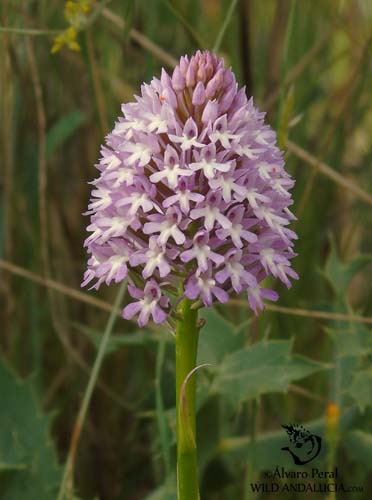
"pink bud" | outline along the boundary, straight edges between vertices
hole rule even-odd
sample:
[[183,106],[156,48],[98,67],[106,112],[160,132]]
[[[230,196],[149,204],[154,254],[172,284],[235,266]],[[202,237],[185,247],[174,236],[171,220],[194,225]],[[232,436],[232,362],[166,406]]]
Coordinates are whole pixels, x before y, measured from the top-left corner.
[[219,106],[220,112],[223,113],[227,111],[231,105],[235,96],[237,92],[237,90],[235,86],[233,86],[223,95],[220,101]]
[[192,100],[193,105],[197,106],[198,105],[202,105],[205,101],[206,97],[205,90],[203,83],[199,81],[193,93]]
[[222,70],[218,70],[218,71],[214,77],[208,82],[206,89],[206,96],[207,98],[211,98],[215,96],[216,92],[221,89],[220,88],[223,80],[223,74]]
[[186,55],[187,56],[182,56],[180,59],[179,67],[181,72],[184,77],[186,76],[186,74],[189,64],[188,56]]
[[172,82],[174,90],[178,91],[182,91],[185,87],[185,80],[182,74],[179,66],[176,66],[172,76]]
[[187,87],[192,87],[194,86],[196,82],[195,77],[195,71],[192,64],[191,63],[188,67],[186,74],[186,83]]
[[197,73],[197,79],[204,82],[206,79],[206,71],[204,65],[205,64],[200,64]]
[[166,72],[164,68],[162,68],[161,72],[161,76],[160,81],[163,88],[171,87],[172,83],[171,79],[167,72]]
[[236,83],[236,81],[233,73],[230,67],[230,69],[224,72],[223,80],[225,87],[227,87]]
[[208,80],[212,77],[213,73],[213,65],[211,61],[209,61],[206,66],[206,79]]

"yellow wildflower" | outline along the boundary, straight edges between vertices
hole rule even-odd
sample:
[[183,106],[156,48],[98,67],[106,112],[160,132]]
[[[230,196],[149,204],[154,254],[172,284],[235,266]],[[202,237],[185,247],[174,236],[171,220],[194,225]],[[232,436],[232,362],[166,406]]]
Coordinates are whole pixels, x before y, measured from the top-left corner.
[[77,31],[75,27],[71,26],[65,30],[59,35],[55,37],[53,45],[50,52],[54,53],[58,51],[65,45],[72,51],[81,51],[80,46],[77,40]]
[[84,25],[86,19],[86,15],[89,11],[91,7],[91,0],[79,0],[71,1],[73,0],[68,0],[65,5],[64,11],[64,15],[69,24],[78,28]]
[[54,43],[51,49],[52,54],[58,51],[64,46],[66,46],[73,51],[80,51],[81,49],[77,39],[78,32],[83,28],[87,20],[87,13],[90,12],[92,0],[69,0],[65,2],[64,12],[64,16],[69,25],[69,27],[64,30],[54,38]]

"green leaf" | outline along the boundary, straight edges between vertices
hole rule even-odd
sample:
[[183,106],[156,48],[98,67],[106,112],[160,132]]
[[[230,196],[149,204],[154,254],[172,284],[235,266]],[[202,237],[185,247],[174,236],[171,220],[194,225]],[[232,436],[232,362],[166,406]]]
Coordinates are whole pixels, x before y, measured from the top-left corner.
[[372,369],[368,369],[364,370],[360,370],[355,373],[351,385],[348,387],[347,392],[354,400],[362,412],[364,411],[366,407],[372,405]]
[[0,424],[0,497],[9,500],[18,500],[22,498],[29,500],[55,500],[57,490],[60,480],[60,471],[57,464],[56,455],[49,437],[50,417],[43,415],[37,406],[33,397],[31,380],[19,381],[0,361],[0,385],[1,401]]
[[350,325],[344,328],[335,329],[331,328],[325,328],[325,330],[333,339],[337,344],[337,352],[340,357],[358,356],[362,356],[372,352],[372,334],[365,325],[358,323],[350,323]]
[[331,285],[334,291],[338,295],[344,295],[346,292],[353,277],[365,266],[372,263],[372,255],[367,254],[354,257],[352,261],[346,263],[341,261],[336,249],[336,245],[333,236],[330,241],[330,251],[323,273]]
[[46,143],[46,153],[48,157],[71,136],[75,133],[75,132],[86,120],[86,115],[79,110],[76,110],[69,113],[63,117],[58,120],[49,130],[47,134]]
[[359,463],[362,463],[370,469],[372,468],[372,434],[359,430],[354,430],[346,434],[342,444],[345,451],[346,451],[350,458]]
[[207,363],[215,364],[220,362],[226,354],[242,347],[242,335],[240,330],[236,330],[233,324],[229,322],[213,309],[206,309],[201,311],[200,316],[201,318],[205,319],[206,323],[200,331],[199,337],[198,358],[198,364]]
[[290,354],[292,341],[282,340],[277,341],[262,341],[242,349],[227,356],[218,366],[212,388],[215,392],[226,396],[232,404],[236,405],[243,401],[260,396],[261,394],[287,391],[288,385],[292,382],[329,367],[325,365],[299,355]]

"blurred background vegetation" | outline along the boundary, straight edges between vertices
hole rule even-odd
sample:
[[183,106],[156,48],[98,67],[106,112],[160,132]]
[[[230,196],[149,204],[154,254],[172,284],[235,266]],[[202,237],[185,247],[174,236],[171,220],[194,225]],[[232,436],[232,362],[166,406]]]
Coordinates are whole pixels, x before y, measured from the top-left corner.
[[[201,496],[205,500],[275,499],[279,494],[253,494],[250,483],[263,477],[263,471],[277,466],[295,467],[281,447],[288,443],[281,425],[296,421],[323,437],[324,449],[313,465],[327,470],[337,464],[343,485],[363,485],[364,492],[345,494],[339,498],[369,499],[372,489],[372,303],[372,232],[372,93],[372,0],[115,0],[68,2],[53,0],[2,0],[0,7],[0,88],[1,240],[0,487],[1,500],[55,500],[76,417],[100,339],[117,292],[114,286],[95,292],[79,291],[87,254],[82,248],[87,220],[83,217],[101,143],[120,112],[120,104],[132,99],[142,82],[160,74],[161,66],[170,71],[179,56],[203,48],[213,49],[217,39],[220,53],[279,134],[280,144],[286,149],[287,169],[298,180],[294,189],[298,256],[293,263],[301,278],[289,291],[279,284],[280,301],[253,319],[243,296],[203,314],[208,321],[202,331],[199,360],[213,365],[198,376],[199,435]],[[75,497],[80,499],[125,500],[174,500],[174,366],[172,337],[158,328],[139,331],[136,324],[117,319],[75,456]],[[304,498],[300,494],[288,493],[279,498]],[[324,494],[311,493],[306,498],[325,498]]]

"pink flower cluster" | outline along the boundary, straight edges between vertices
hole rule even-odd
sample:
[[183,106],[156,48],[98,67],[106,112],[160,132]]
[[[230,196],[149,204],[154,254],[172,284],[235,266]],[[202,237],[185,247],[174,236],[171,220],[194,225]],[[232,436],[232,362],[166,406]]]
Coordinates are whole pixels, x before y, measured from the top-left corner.
[[96,280],[93,288],[129,277],[129,293],[136,300],[124,308],[123,317],[129,319],[138,314],[138,324],[143,327],[151,318],[157,323],[164,322],[171,313],[171,297],[176,296],[181,282],[186,296],[210,306],[214,300],[226,302],[232,293],[246,292],[249,304],[256,314],[263,306],[263,299],[277,300],[277,293],[262,286],[262,280],[271,274],[290,287],[289,278],[298,278],[289,261],[294,255],[292,240],[297,236],[288,226],[294,216],[289,209],[293,199],[288,191],[295,183],[284,168],[282,153],[277,147],[275,133],[264,121],[264,115],[254,107],[252,99],[247,100],[244,87],[239,90],[233,73],[215,54],[199,51],[190,58],[182,56],[171,77],[163,69],[160,80],[156,78],[141,87],[141,96],[135,96],[136,101],[122,105],[123,116],[119,118],[101,150],[102,156],[97,165],[100,175],[94,182],[88,213],[92,220],[87,229],[92,234],[84,241],[90,255],[82,286]]

